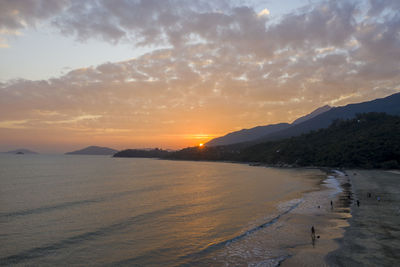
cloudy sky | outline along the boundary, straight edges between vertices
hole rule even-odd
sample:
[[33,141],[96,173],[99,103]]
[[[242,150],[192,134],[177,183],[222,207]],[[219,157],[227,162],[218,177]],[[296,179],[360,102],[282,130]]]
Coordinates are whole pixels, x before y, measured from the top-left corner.
[[325,104],[336,106],[383,97],[400,91],[400,0],[333,1],[289,0],[97,0],[0,0],[0,151],[22,147],[30,148],[42,152],[63,152],[89,145],[103,145],[119,149],[152,147],[177,148],[194,145],[239,129],[281,122],[289,122]]

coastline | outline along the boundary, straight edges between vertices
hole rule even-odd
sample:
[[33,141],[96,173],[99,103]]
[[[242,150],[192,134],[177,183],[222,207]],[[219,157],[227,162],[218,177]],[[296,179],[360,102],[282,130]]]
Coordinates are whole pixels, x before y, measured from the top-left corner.
[[[338,171],[328,167],[300,167],[282,164],[274,165],[251,162],[200,160],[207,162],[238,163],[257,167],[299,169],[318,169],[327,174],[327,178],[320,183],[319,189],[313,189],[306,193],[307,197],[320,194],[319,200],[325,198],[325,202],[319,205],[315,204],[313,212],[295,209],[288,217],[293,216],[298,226],[304,230],[298,235],[308,241],[286,248],[291,253],[286,258],[276,259],[277,266],[393,266],[400,262],[400,185],[400,171],[387,171],[374,169]],[[320,238],[316,240],[315,246],[311,246],[309,227],[312,223],[316,225],[316,231]],[[333,178],[337,183],[341,190],[332,195],[326,181]],[[367,199],[366,191],[372,191],[372,199]],[[379,203],[375,198],[378,194],[382,199]],[[331,198],[333,202],[333,209],[329,208]],[[361,203],[359,208],[357,204],[357,199]],[[177,159],[166,159],[175,161]]]
[[[336,253],[342,249],[342,243],[346,230],[351,226],[350,222],[352,215],[353,194],[352,179],[347,173],[352,171],[339,171],[329,167],[322,167],[310,166],[304,167],[285,164],[280,164],[274,165],[255,162],[221,161],[209,160],[198,160],[206,162],[217,162],[224,163],[243,164],[254,167],[293,169],[317,169],[326,174],[325,178],[316,183],[314,188],[304,192],[304,199],[303,203],[289,214],[286,220],[291,222],[295,234],[305,241],[285,248],[290,253],[286,256],[277,258],[268,263],[277,266],[348,266],[345,264],[341,264],[336,261]],[[316,235],[320,236],[313,245],[310,236],[310,229],[311,225],[316,227]],[[263,262],[259,262],[255,265],[253,261],[249,266],[262,266]],[[330,204],[331,199],[333,203],[333,209]],[[278,231],[276,234],[283,234]],[[308,208],[303,206],[308,204]],[[177,160],[175,159],[166,159],[169,160]]]
[[[346,228],[343,238],[338,239],[339,248],[327,255],[326,259],[330,266],[397,266],[400,262],[400,173],[397,171],[365,170],[351,170],[347,172],[352,185],[353,196],[354,200],[351,209],[352,216],[349,221],[350,226]],[[359,202],[359,207],[357,204],[357,199]]]
[[[344,228],[349,225],[348,220],[350,213],[348,197],[352,193],[348,184],[348,178],[345,174],[338,171],[330,171],[323,169],[327,176],[320,184],[318,190],[307,193],[304,197],[304,202],[308,203],[306,207],[294,211],[292,215],[292,222],[295,228],[302,229],[302,232],[298,233],[305,241],[287,249],[291,255],[277,266],[331,266],[325,258],[329,253],[338,249],[339,245],[336,240],[342,238],[344,233]],[[313,244],[310,230],[311,226],[315,227],[316,236],[318,237]],[[331,199],[333,203],[333,209],[330,203]]]

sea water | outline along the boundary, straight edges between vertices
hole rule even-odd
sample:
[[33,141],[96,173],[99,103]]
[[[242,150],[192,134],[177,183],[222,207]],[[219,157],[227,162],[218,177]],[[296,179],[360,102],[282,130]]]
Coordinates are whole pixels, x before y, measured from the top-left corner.
[[315,188],[325,175],[317,169],[281,169],[249,166],[244,164],[160,160],[156,159],[116,158],[101,156],[55,155],[19,155],[1,154],[0,159],[0,265],[58,266],[63,265],[100,266],[219,266],[227,265],[273,266],[289,256],[286,246],[300,241],[293,236],[276,234],[291,231],[286,219],[304,202],[304,193]]

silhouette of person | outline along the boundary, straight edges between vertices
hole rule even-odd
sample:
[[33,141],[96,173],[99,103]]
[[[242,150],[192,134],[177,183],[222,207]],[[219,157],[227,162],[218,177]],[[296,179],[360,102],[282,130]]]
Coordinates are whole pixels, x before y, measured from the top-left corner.
[[357,205],[359,208],[360,204],[360,201],[358,199],[357,201]]
[[331,209],[333,209],[333,204],[332,200],[330,201]]
[[313,225],[311,228],[311,232],[312,244],[314,248],[315,246],[315,239],[316,241],[315,229]]

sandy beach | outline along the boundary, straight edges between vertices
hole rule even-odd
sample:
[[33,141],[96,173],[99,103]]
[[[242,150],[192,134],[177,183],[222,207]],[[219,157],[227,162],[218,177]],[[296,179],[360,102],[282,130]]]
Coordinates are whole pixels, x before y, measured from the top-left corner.
[[[349,226],[348,220],[350,217],[350,201],[348,197],[351,193],[348,180],[344,173],[328,173],[328,178],[323,181],[319,186],[319,190],[311,192],[305,195],[304,199],[308,204],[306,209],[299,209],[294,212],[292,222],[297,229],[304,229],[296,234],[301,236],[305,242],[289,249],[292,256],[281,263],[280,266],[329,266],[326,260],[327,254],[338,249],[339,245],[336,240],[343,237],[345,227]],[[316,238],[314,244],[311,237],[311,226],[315,226]],[[334,204],[331,206],[330,201]]]
[[[330,266],[399,266],[400,260],[400,173],[395,171],[361,170],[349,170],[347,173],[350,179],[353,193],[352,198],[351,212],[352,216],[349,220],[350,226],[346,228],[343,238],[338,239],[340,248],[327,256],[327,261]],[[357,199],[359,202],[359,207],[357,204]]]
[[[324,194],[326,201],[317,209],[313,212],[304,214],[304,222],[312,223],[315,227],[318,238],[312,247],[311,242],[290,248],[293,256],[282,262],[280,266],[399,266],[400,260],[400,172],[396,171],[364,170],[349,170],[342,174],[337,171],[335,178],[342,188],[341,192],[332,197],[326,184],[321,184],[321,191],[312,193],[307,197],[308,201],[322,198],[317,194]],[[301,214],[295,214],[296,222],[301,223]],[[330,199],[333,199],[333,208],[329,208]]]

